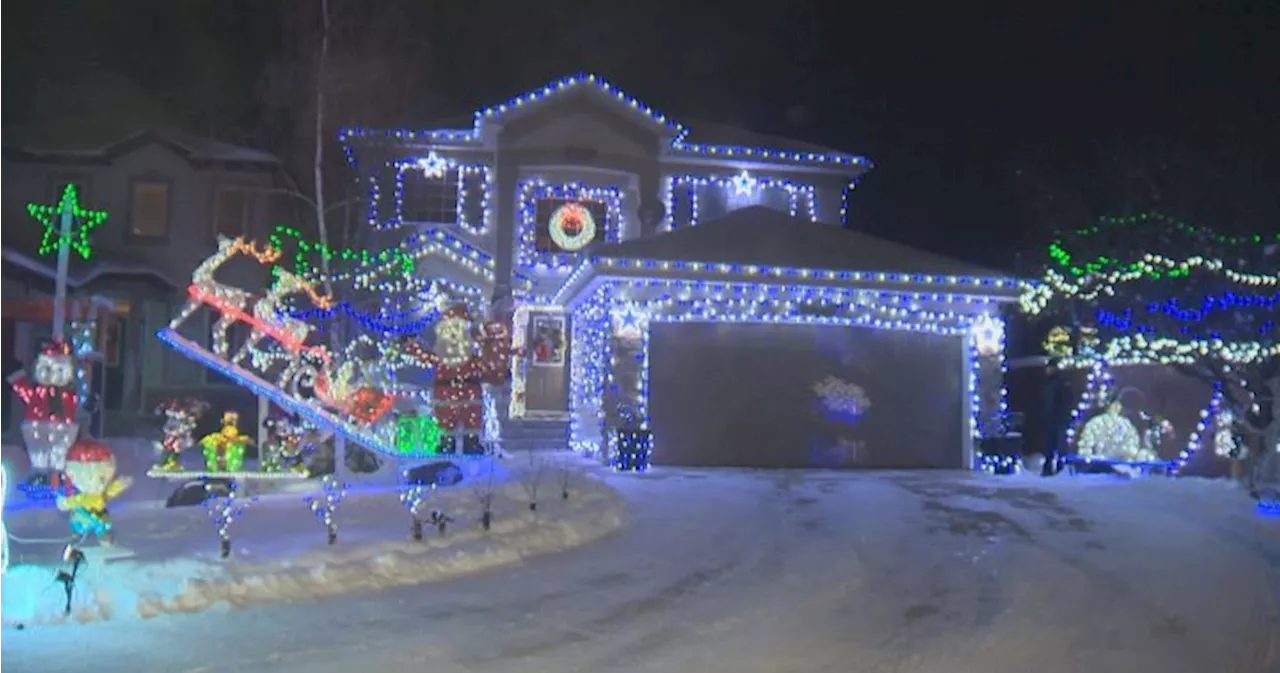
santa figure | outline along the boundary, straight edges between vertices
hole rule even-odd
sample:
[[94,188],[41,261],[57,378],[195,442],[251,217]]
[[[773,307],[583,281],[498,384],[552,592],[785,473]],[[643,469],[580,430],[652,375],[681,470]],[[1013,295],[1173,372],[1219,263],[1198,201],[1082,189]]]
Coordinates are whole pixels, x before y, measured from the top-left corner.
[[509,365],[510,331],[506,325],[494,322],[477,326],[465,306],[456,305],[444,312],[434,327],[436,339],[433,350],[427,350],[416,342],[407,343],[405,353],[433,369],[432,402],[433,414],[441,429],[453,437],[455,444],[460,436],[474,436],[478,439],[484,426],[483,385],[504,383]]
[[76,366],[69,344],[62,340],[53,340],[45,345],[37,357],[33,379],[22,370],[8,378],[13,390],[25,406],[24,420],[21,426],[25,445],[36,475],[50,475],[60,473],[65,465],[67,452],[78,436],[76,374]]

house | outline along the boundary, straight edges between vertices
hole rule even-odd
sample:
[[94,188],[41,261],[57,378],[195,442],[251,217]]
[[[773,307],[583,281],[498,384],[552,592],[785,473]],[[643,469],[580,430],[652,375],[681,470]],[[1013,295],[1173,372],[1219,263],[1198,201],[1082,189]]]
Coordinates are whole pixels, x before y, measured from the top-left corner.
[[[137,419],[150,417],[157,402],[171,397],[197,395],[220,405],[256,409],[251,395],[163,346],[153,335],[184,304],[190,271],[215,248],[215,235],[266,237],[274,207],[267,197],[278,176],[278,161],[270,154],[168,130],[121,132],[88,122],[50,127],[5,130],[3,154],[3,315],[6,374],[31,364],[40,341],[50,336],[57,252],[40,249],[44,226],[28,213],[27,204],[57,205],[71,184],[81,207],[107,212],[107,218],[89,233],[87,256],[72,252],[67,279],[72,305],[87,307],[90,296],[98,298],[93,316],[99,323],[100,360],[94,386],[105,414],[105,432],[128,432]],[[232,281],[261,286],[260,269],[228,269]],[[15,429],[11,419],[21,417],[19,404],[5,387],[6,431]]]
[[416,257],[418,275],[479,289],[513,312],[515,342],[527,353],[513,368],[511,389],[500,407],[508,441],[570,446],[585,453],[608,453],[622,428],[651,430],[653,463],[670,465],[804,467],[970,467],[976,438],[999,431],[1004,410],[1002,304],[1016,300],[1016,281],[998,273],[845,229],[845,205],[872,162],[857,155],[709,124],[677,122],[595,76],[581,74],[478,111],[466,128],[415,130],[347,129],[341,139],[358,181],[368,188],[367,226],[377,239]]

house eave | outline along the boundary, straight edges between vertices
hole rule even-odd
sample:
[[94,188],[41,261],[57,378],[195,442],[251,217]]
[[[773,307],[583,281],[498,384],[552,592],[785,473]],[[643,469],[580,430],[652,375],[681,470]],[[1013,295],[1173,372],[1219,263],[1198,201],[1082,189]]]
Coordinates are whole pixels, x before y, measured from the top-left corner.
[[798,286],[818,288],[837,288],[922,294],[945,294],[987,300],[1000,304],[1011,304],[1017,302],[1020,292],[1016,279],[1001,277],[975,277],[869,271],[805,269],[690,261],[650,260],[610,257],[590,257],[569,275],[552,295],[553,303],[571,306],[590,293],[585,290],[599,278],[626,279],[670,279],[731,284],[754,284],[764,286]]

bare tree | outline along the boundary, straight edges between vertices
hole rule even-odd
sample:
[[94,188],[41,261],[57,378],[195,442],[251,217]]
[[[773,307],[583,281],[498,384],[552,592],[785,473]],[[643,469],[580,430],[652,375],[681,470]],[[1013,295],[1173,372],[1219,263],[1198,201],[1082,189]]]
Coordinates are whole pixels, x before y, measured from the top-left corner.
[[[326,73],[330,40],[330,27],[329,0],[320,0],[320,45],[315,78],[315,100],[313,177],[314,183],[314,203],[318,234],[321,244],[326,251],[330,249],[324,195],[324,167],[325,95]],[[327,252],[321,255],[321,266],[326,294],[333,296],[330,263],[330,256]]]
[[420,483],[405,483],[399,496],[401,502],[411,514],[412,520],[411,536],[413,540],[420,542],[423,538],[423,516],[424,509],[436,487],[434,483],[427,485]]
[[563,457],[559,463],[558,468],[558,472],[559,484],[561,488],[561,495],[562,499],[567,500],[570,496],[570,487],[573,477],[574,471],[573,466],[568,457]]
[[[263,111],[257,133],[258,141],[282,156],[287,187],[309,205],[317,238],[325,245],[351,246],[353,242],[347,225],[336,232],[328,224],[339,209],[330,203],[333,193],[349,193],[348,200],[365,196],[348,192],[353,183],[342,153],[326,151],[325,144],[335,142],[341,127],[428,125],[427,120],[414,118],[411,111],[420,110],[427,95],[423,87],[405,85],[417,79],[430,62],[427,44],[411,28],[409,14],[417,5],[407,0],[391,0],[370,4],[354,0],[291,0],[285,4],[277,57],[265,67],[259,86],[259,96]],[[307,174],[313,176],[306,189],[292,176]],[[332,260],[321,258],[321,269],[327,271]]]
[[481,523],[483,530],[489,531],[492,523],[493,504],[496,492],[496,487],[494,469],[494,457],[486,457],[486,474],[484,479],[473,486],[473,491],[481,508]]
[[529,499],[529,511],[537,511],[538,493],[545,475],[546,464],[544,459],[537,455],[535,450],[529,448],[527,469],[521,475],[521,483]]

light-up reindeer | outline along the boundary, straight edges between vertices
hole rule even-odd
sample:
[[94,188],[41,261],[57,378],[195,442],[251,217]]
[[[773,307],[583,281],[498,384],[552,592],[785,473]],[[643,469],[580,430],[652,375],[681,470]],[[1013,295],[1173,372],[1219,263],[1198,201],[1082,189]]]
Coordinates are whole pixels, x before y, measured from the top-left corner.
[[280,257],[280,250],[270,247],[259,250],[252,244],[241,238],[233,239],[218,235],[218,251],[199,264],[192,274],[192,283],[188,290],[190,299],[176,318],[169,325],[174,329],[188,318],[203,304],[208,304],[219,312],[219,317],[211,329],[213,337],[213,350],[218,356],[226,358],[229,350],[227,335],[230,325],[245,318],[248,306],[255,299],[255,295],[246,290],[222,284],[214,279],[214,272],[224,263],[238,253],[249,254],[262,264],[272,263]]
[[[290,352],[300,350],[313,329],[312,325],[291,316],[281,307],[281,299],[290,295],[304,293],[311,294],[316,302],[322,306],[329,305],[328,297],[316,297],[311,285],[294,274],[279,268],[277,281],[267,293],[253,305],[253,315],[256,320],[249,337],[233,357],[232,362],[239,363],[247,355],[264,355],[258,346],[267,335],[273,337]],[[297,360],[296,352],[281,359]]]

